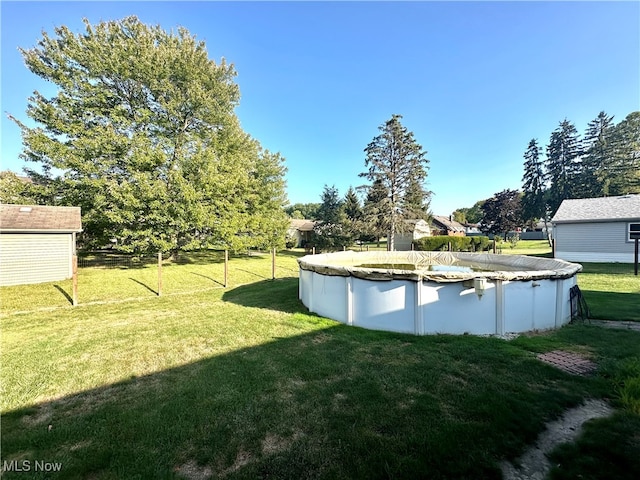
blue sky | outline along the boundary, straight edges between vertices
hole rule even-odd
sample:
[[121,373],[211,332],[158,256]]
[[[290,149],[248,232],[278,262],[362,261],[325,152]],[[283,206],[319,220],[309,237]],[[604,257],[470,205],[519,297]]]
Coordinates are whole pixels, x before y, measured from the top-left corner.
[[364,148],[378,132],[378,127],[395,114],[403,115],[403,122],[426,151],[430,162],[428,186],[433,192],[432,211],[445,216],[460,207],[467,207],[504,189],[521,187],[523,154],[531,137],[544,144],[562,119],[570,119],[581,133],[602,109],[619,121],[640,107],[640,2],[134,2],[1,2],[1,6],[1,85],[2,135],[1,168],[20,172],[25,163],[20,160],[21,140],[18,128],[5,117],[7,112],[24,121],[28,96],[35,90],[51,95],[56,91],[25,68],[17,48],[35,46],[43,31],[52,32],[55,26],[65,25],[80,33],[84,16],[93,23],[136,15],[145,23],[158,24],[168,30],[182,25],[206,44],[210,58],[234,63],[242,98],[236,112],[244,128],[265,147],[286,157],[289,202],[318,202],[324,185],[335,185],[343,195],[349,186],[364,183],[357,175],[364,170]]

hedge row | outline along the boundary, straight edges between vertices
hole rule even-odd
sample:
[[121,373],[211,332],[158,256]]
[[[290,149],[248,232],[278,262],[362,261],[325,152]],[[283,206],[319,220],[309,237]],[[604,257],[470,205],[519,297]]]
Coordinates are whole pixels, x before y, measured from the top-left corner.
[[432,236],[422,238],[413,242],[415,250],[428,251],[445,251],[449,250],[449,243],[451,246],[451,251],[466,251],[471,252],[488,250],[492,246],[492,242],[487,236]]

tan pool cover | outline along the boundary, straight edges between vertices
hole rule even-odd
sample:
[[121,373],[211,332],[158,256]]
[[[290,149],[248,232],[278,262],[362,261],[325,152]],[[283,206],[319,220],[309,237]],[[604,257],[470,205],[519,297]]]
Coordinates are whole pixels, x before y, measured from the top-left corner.
[[[304,256],[298,260],[300,268],[332,276],[352,276],[365,279],[379,280],[405,279],[414,281],[427,280],[438,282],[458,282],[479,277],[497,280],[526,280],[570,278],[583,269],[581,265],[560,260],[516,255],[502,255],[479,253],[451,252],[425,252],[421,251],[395,252],[374,251],[366,252],[345,251],[332,253]],[[428,268],[433,265],[454,266],[469,266],[489,271],[472,272],[450,271],[432,271]],[[398,264],[399,268],[367,268],[357,266],[362,264],[372,265],[391,265]],[[416,269],[401,269],[403,265],[414,264]]]

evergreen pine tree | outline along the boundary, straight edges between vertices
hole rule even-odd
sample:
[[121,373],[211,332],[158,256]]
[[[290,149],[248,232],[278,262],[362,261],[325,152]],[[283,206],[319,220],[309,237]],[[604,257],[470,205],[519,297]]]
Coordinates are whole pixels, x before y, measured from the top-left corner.
[[388,248],[393,251],[395,247],[395,233],[404,229],[403,221],[411,217],[411,212],[406,211],[405,198],[408,189],[413,181],[422,189],[425,199],[431,195],[423,186],[426,179],[429,161],[426,157],[426,153],[414,138],[414,134],[401,124],[402,115],[393,115],[390,119],[378,128],[381,133],[373,139],[365,149],[366,156],[365,165],[368,171],[359,174],[372,182],[379,180],[387,193],[387,201],[378,207],[383,215],[387,216],[389,225]]
[[538,144],[536,139],[532,139],[529,143],[528,147],[524,155],[525,162],[524,163],[523,185],[522,190],[523,191],[522,204],[523,218],[525,222],[534,222],[543,217],[546,224],[545,183],[544,165],[541,156],[541,148]]
[[604,195],[604,185],[609,183],[608,180],[611,172],[610,165],[612,157],[611,138],[612,130],[614,125],[613,120],[613,116],[609,116],[602,110],[596,118],[589,123],[584,138],[584,145],[585,155],[583,161],[583,169],[580,190],[580,196],[585,198],[594,197],[598,197]]
[[549,183],[548,198],[549,208],[552,216],[564,199],[575,198],[576,188],[576,179],[579,175],[581,167],[580,163],[581,145],[578,133],[574,124],[565,119],[560,123],[558,128],[552,132],[547,150],[547,159],[546,163],[547,179]]

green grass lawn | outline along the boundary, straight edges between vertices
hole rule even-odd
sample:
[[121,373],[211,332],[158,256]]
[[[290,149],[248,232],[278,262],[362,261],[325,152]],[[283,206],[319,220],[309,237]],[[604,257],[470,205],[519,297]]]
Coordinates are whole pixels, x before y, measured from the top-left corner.
[[552,250],[547,240],[519,240],[514,247],[510,242],[503,242],[501,245],[503,254],[511,254],[535,256],[546,257],[551,258]]
[[[628,378],[640,376],[640,333],[577,324],[545,335],[524,336],[512,341],[470,336],[438,336],[420,337],[348,327],[308,313],[298,300],[296,254],[282,252],[278,257],[277,279],[272,281],[269,255],[233,258],[230,267],[230,287],[222,289],[220,264],[193,255],[166,266],[163,297],[154,294],[154,267],[127,270],[95,269],[81,273],[81,296],[86,304],[72,308],[62,293],[51,285],[2,288],[1,379],[2,461],[59,462],[63,468],[58,474],[30,471],[29,478],[335,478],[500,478],[499,460],[516,458],[536,437],[546,422],[588,397],[608,398],[620,408],[626,405],[623,393]],[[589,430],[576,451],[559,451],[560,463],[574,463],[573,458],[597,459],[598,469],[586,465],[579,473],[608,475],[615,460],[617,469],[633,475],[640,448],[635,432],[619,425],[640,422],[640,413],[627,410],[595,430]],[[594,377],[574,377],[535,360],[535,353],[563,349],[584,353],[601,366]],[[55,294],[65,299],[57,308],[50,308]],[[25,473],[5,472],[4,478],[25,478]],[[100,304],[108,291],[118,301]]]
[[604,319],[640,321],[640,276],[635,276],[632,264],[612,263],[582,263],[583,269],[578,276],[578,283],[583,293],[591,312],[592,318]]

